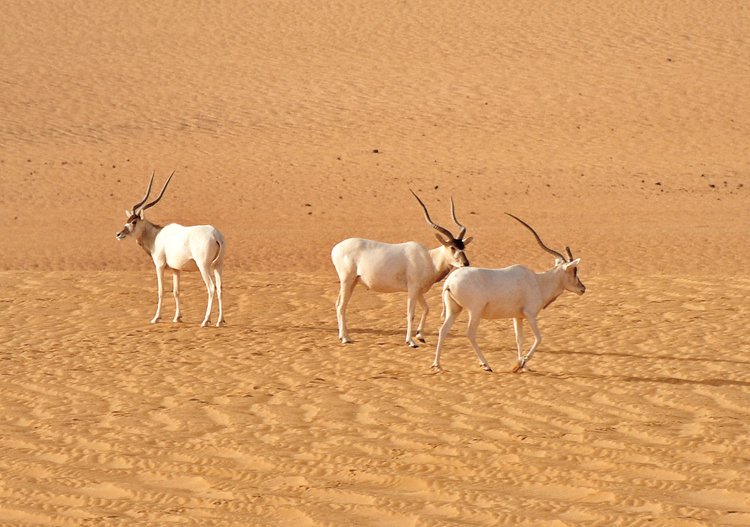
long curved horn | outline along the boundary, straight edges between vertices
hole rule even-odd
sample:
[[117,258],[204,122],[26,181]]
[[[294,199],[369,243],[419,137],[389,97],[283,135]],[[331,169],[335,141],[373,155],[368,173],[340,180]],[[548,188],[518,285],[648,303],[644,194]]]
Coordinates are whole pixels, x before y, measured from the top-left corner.
[[573,261],[574,257],[573,258],[572,252],[569,246],[567,246],[565,247],[569,260],[567,261]]
[[160,193],[156,199],[147,204],[148,205],[143,206],[141,210],[144,211],[149,208],[157,204],[160,200],[164,194],[167,187],[173,176],[175,172],[174,169],[165,183]]
[[457,220],[455,212],[455,207],[452,195],[451,197],[451,212],[453,220],[460,228],[461,229],[458,235],[457,234],[457,239],[462,240],[464,236],[466,233],[466,227],[464,226]]
[[150,193],[154,179],[155,171],[153,171],[152,174],[151,178],[148,185],[146,193],[142,199],[142,200],[137,203],[133,206],[132,211],[134,214],[137,213],[137,209],[146,201]]
[[453,240],[455,239],[451,233],[445,228],[433,222],[430,217],[427,208],[420,198],[410,188],[410,191],[414,196],[417,200],[423,209],[426,221],[430,225],[436,230],[448,237],[449,240]]
[[563,261],[567,261],[564,256],[560,253],[546,246],[543,242],[540,237],[532,227],[528,224],[519,218],[511,214],[506,212],[505,214],[513,218],[519,222],[531,231],[535,237],[539,245],[547,252],[562,260]]

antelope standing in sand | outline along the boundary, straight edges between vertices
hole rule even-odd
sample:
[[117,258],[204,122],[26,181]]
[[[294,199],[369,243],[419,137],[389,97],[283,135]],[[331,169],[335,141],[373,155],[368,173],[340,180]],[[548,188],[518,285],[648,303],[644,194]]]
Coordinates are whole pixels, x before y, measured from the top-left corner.
[[149,196],[154,178],[152,174],[145,196],[130,211],[126,211],[127,221],[123,229],[116,234],[117,240],[122,240],[131,235],[135,237],[137,242],[151,257],[156,269],[158,293],[158,300],[156,313],[150,322],[155,323],[160,321],[163,295],[163,277],[165,268],[171,269],[173,276],[173,291],[176,307],[173,321],[178,323],[181,319],[179,296],[180,271],[185,270],[199,270],[208,290],[208,302],[204,319],[200,325],[205,327],[209,324],[215,294],[218,300],[218,319],[216,324],[217,328],[224,322],[222,299],[222,272],[226,244],[222,233],[210,225],[184,226],[174,223],[163,226],[154,224],[144,218],[144,211],[159,203],[174,173],[173,170],[156,199],[144,205]]
[[433,222],[425,205],[415,193],[411,191],[423,209],[426,222],[437,231],[435,235],[441,245],[431,250],[416,242],[392,244],[358,238],[346,239],[334,246],[331,256],[340,280],[340,290],[336,304],[339,338],[342,343],[351,343],[346,324],[346,308],[358,281],[375,292],[408,292],[406,344],[417,349],[412,330],[417,301],[422,307],[423,311],[416,335],[417,339],[424,343],[424,327],[429,308],[424,297],[432,285],[443,279],[453,267],[463,267],[469,265],[464,248],[472,241],[471,237],[464,239],[466,229],[456,218],[454,202],[451,197],[451,212],[453,220],[461,230],[455,238],[449,230]]
[[[500,269],[469,268],[455,270],[444,283],[442,296],[446,318],[440,330],[435,357],[432,368],[440,372],[440,357],[443,343],[457,315],[466,307],[469,313],[467,336],[484,370],[492,372],[476,341],[476,332],[481,319],[513,318],[518,356],[518,362],[513,371],[523,371],[542,340],[537,321],[538,313],[548,306],[566,290],[582,295],[586,289],[577,274],[580,259],[574,259],[570,248],[566,247],[567,259],[560,253],[546,246],[533,228],[515,216],[508,214],[531,231],[542,249],[556,257],[555,265],[546,272],[536,273],[524,266],[516,265]],[[528,321],[534,334],[535,339],[528,353],[523,355],[523,319]]]

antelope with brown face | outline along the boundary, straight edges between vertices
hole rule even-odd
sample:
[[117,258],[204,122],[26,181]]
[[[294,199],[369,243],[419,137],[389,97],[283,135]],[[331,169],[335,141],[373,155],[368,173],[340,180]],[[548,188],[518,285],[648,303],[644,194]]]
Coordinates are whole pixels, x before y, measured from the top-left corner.
[[339,338],[342,343],[351,343],[346,324],[346,309],[355,286],[359,283],[376,292],[407,292],[407,320],[406,343],[413,348],[419,347],[413,337],[413,324],[417,302],[422,306],[423,312],[415,337],[424,343],[424,326],[429,309],[424,296],[434,284],[440,281],[455,267],[462,267],[470,265],[465,253],[465,247],[472,241],[471,237],[464,239],[466,229],[456,218],[454,202],[451,198],[451,213],[454,221],[460,230],[456,237],[447,229],[433,222],[425,205],[419,197],[411,191],[423,209],[426,222],[437,231],[436,236],[441,245],[431,250],[416,242],[393,244],[358,238],[347,239],[337,244],[332,251],[332,260],[340,280],[340,290],[336,304]]
[[151,257],[156,268],[158,297],[157,310],[150,323],[157,323],[161,317],[163,293],[163,277],[165,269],[171,269],[173,277],[173,293],[175,301],[175,309],[174,322],[179,322],[181,318],[179,297],[180,271],[185,270],[199,270],[208,290],[208,304],[201,326],[207,326],[210,322],[214,295],[218,300],[218,319],[216,324],[218,328],[224,321],[222,299],[222,274],[226,243],[220,231],[210,225],[184,226],[174,223],[163,226],[155,224],[145,219],[144,212],[158,203],[161,199],[174,174],[174,170],[165,183],[157,198],[144,205],[150,194],[154,178],[152,174],[146,193],[142,199],[126,212],[127,220],[123,229],[115,234],[118,241],[133,235],[137,242]]

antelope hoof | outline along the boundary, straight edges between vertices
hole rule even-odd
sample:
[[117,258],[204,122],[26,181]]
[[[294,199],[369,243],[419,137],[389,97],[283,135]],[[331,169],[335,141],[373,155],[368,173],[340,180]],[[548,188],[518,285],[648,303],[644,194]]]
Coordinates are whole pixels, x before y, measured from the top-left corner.
[[182,316],[177,316],[173,319],[173,323],[181,323],[182,321]]
[[155,324],[159,322],[160,321],[160,317],[155,317],[150,320],[151,325],[152,324]]
[[481,365],[484,371],[489,372],[494,372],[488,364],[483,364]]
[[512,373],[523,373],[525,370],[525,366],[519,363],[512,369]]
[[422,343],[426,343],[426,342],[425,338],[421,335],[417,335],[417,340],[418,340]]
[[435,374],[440,373],[444,371],[440,365],[439,364],[435,364],[433,363],[431,367],[431,368]]
[[222,326],[222,325],[226,323],[222,320],[219,320],[215,325],[217,328]]
[[352,343],[352,340],[348,337],[340,337],[339,339],[341,343],[341,344],[345,344]]
[[211,323],[210,320],[206,319],[201,323],[201,327],[206,327]]
[[407,341],[406,344],[410,347],[415,349],[419,347],[413,340],[411,341]]

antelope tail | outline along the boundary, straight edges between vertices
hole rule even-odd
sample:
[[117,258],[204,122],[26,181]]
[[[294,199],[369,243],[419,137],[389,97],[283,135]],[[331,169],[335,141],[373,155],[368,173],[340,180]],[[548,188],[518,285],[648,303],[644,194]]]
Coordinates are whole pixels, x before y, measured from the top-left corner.
[[441,320],[445,320],[446,309],[446,305],[449,297],[450,297],[450,291],[448,287],[444,284],[442,295],[441,312]]
[[212,262],[211,261],[211,266],[213,267],[221,257],[223,253],[224,248],[224,244],[218,240],[216,240],[217,245],[218,243],[219,249],[216,256]]

